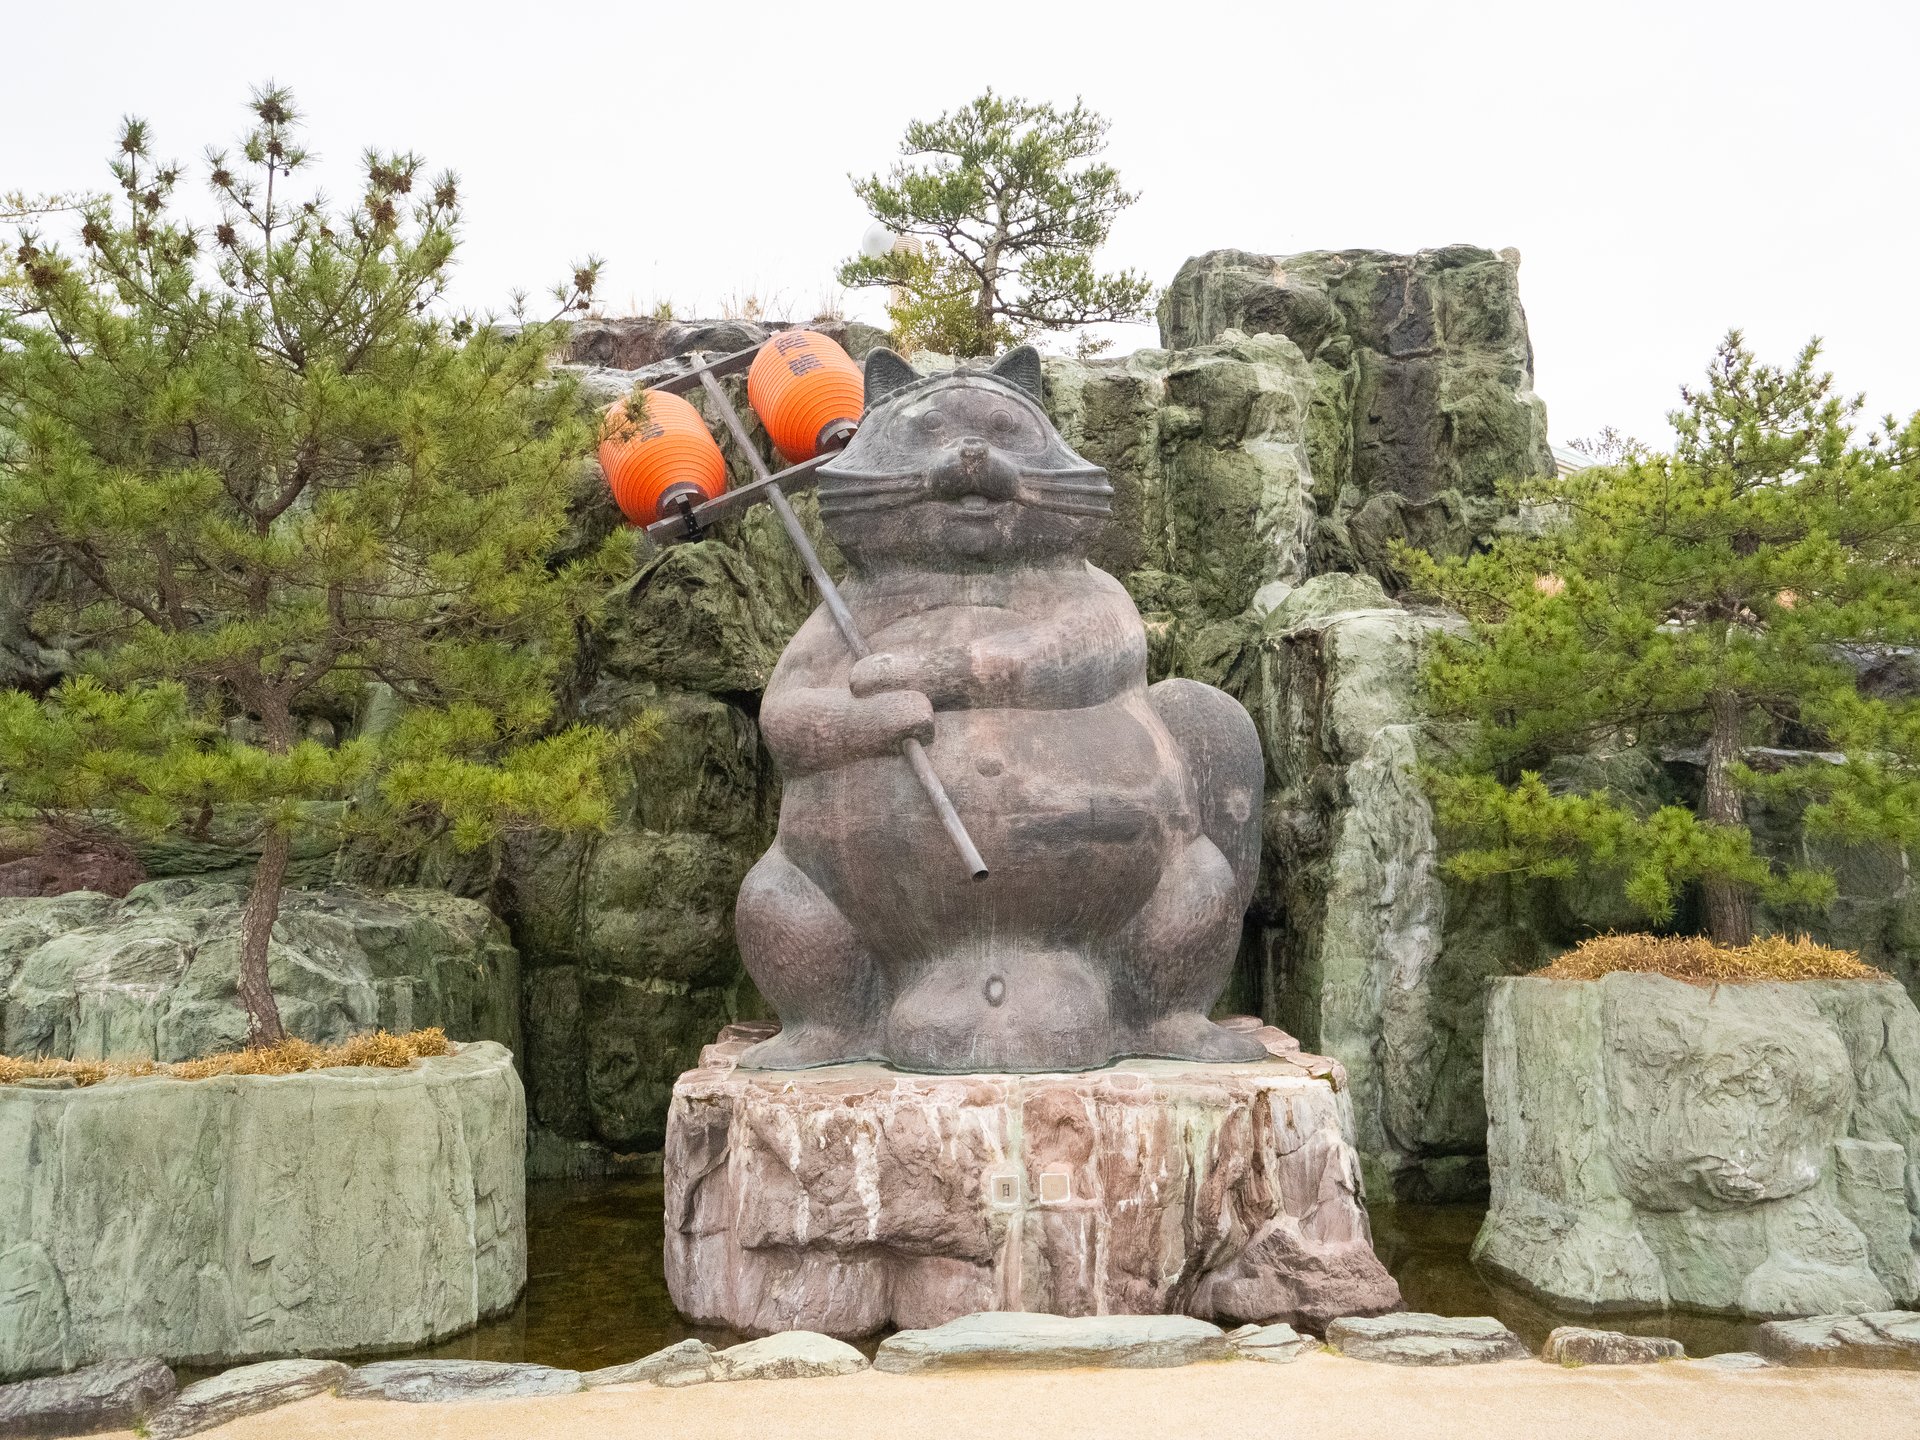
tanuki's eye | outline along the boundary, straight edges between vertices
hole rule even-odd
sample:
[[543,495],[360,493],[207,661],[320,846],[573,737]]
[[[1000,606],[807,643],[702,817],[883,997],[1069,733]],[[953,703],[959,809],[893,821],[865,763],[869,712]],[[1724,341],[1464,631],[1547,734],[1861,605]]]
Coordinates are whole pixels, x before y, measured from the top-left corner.
[[919,428],[926,433],[933,434],[940,432],[945,427],[945,418],[938,410],[928,410],[923,412],[917,417],[916,422]]
[[1006,435],[1014,429],[1014,419],[1011,413],[1004,409],[994,409],[989,418],[989,424],[992,431],[997,435]]

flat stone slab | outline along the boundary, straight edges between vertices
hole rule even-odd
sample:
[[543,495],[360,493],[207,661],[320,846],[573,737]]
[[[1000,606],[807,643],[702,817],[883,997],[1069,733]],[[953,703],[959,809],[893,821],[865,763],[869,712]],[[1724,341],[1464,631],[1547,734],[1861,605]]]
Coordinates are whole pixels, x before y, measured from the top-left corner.
[[1227,1334],[1233,1351],[1237,1357],[1276,1363],[1288,1363],[1317,1348],[1319,1343],[1312,1337],[1300,1334],[1290,1325],[1279,1323],[1270,1325],[1245,1325]]
[[1857,1315],[1835,1315],[1769,1322],[1757,1327],[1756,1348],[1760,1354],[1782,1365],[1799,1366],[1825,1365],[1882,1368],[1920,1369],[1920,1314],[1912,1311],[1883,1311]]
[[177,1384],[172,1370],[158,1359],[106,1361],[67,1373],[0,1386],[0,1436],[5,1440],[86,1435],[103,1431],[132,1428],[136,1422],[172,1398]]
[[338,1388],[352,1372],[344,1363],[322,1360],[283,1360],[240,1366],[185,1387],[171,1403],[150,1417],[146,1432],[151,1440],[175,1440],[237,1419]]
[[931,1327],[977,1312],[1157,1315],[1175,1311],[1229,1324],[1282,1321],[1316,1331],[1335,1316],[1393,1311],[1402,1297],[1372,1247],[1343,1073],[1333,1061],[1301,1053],[1289,1036],[1266,1028],[1267,1060],[1218,1065],[1142,1060],[1079,1074],[918,1075],[862,1063],[786,1073],[737,1069],[745,1038],[718,1041],[674,1087],[665,1151],[667,1283],[676,1307],[691,1320],[758,1334],[808,1328],[843,1338]]
[[820,1378],[854,1373],[869,1367],[867,1358],[851,1345],[817,1332],[791,1331],[768,1336],[717,1352],[717,1379],[727,1380]]
[[1338,1352],[1352,1358],[1380,1363],[1421,1366],[1477,1364],[1528,1358],[1530,1352],[1521,1340],[1497,1319],[1490,1317],[1447,1317],[1417,1312],[1373,1317],[1345,1317],[1334,1321],[1327,1329],[1327,1343]]
[[688,1339],[632,1362],[587,1372],[582,1377],[584,1387],[590,1389],[622,1384],[643,1383],[672,1388],[708,1381],[719,1377],[718,1353],[711,1345],[696,1339]]
[[1773,1363],[1761,1355],[1750,1352],[1725,1352],[1716,1355],[1699,1358],[1691,1363],[1695,1365],[1733,1373],[1749,1372],[1774,1368]]
[[535,1397],[579,1392],[584,1386],[580,1372],[529,1364],[458,1360],[398,1360],[373,1363],[353,1370],[339,1392],[343,1398],[378,1398],[415,1403],[436,1403]]
[[1125,1315],[1074,1317],[1018,1312],[988,1312],[963,1317],[934,1328],[899,1332],[881,1342],[874,1368],[891,1373],[913,1373],[950,1369],[991,1367],[1042,1369],[1088,1366],[1115,1368],[1164,1368],[1229,1357],[1231,1351],[1225,1334],[1215,1325],[1189,1317]]
[[1619,1365],[1646,1364],[1685,1358],[1684,1346],[1677,1339],[1637,1336],[1609,1330],[1562,1325],[1548,1334],[1540,1359],[1547,1362],[1568,1365]]

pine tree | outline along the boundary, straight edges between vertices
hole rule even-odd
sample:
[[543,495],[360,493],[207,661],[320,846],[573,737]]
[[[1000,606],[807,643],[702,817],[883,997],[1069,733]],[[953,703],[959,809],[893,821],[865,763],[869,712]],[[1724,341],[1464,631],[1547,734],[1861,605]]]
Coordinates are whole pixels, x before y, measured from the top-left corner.
[[1069,111],[988,91],[969,104],[934,120],[909,123],[892,172],[854,181],[855,191],[874,217],[912,243],[884,256],[851,258],[839,270],[840,283],[852,287],[888,287],[894,296],[888,308],[900,344],[964,356],[985,356],[1036,333],[1146,316],[1152,286],[1134,271],[1099,273],[1092,262],[1118,215],[1138,197],[1122,188],[1112,166],[1094,161],[1105,149],[1109,122],[1077,100]]
[[[283,1037],[266,963],[294,831],[330,818],[349,833],[481,846],[507,826],[596,827],[608,813],[601,768],[617,737],[555,724],[555,685],[619,553],[611,547],[568,567],[550,568],[575,470],[592,437],[571,387],[548,370],[552,326],[509,327],[441,313],[460,223],[456,181],[411,154],[366,153],[364,193],[346,210],[289,190],[309,159],[289,94],[255,92],[252,124],[234,155],[209,151],[208,178],[221,219],[204,233],[180,214],[181,166],[155,162],[144,123],[125,122],[109,198],[87,202],[71,249],[24,231],[0,278],[0,548],[10,563],[56,568],[62,583],[36,620],[72,654],[70,675],[46,697],[0,691],[0,802],[13,814],[108,816],[140,831],[207,835],[216,815],[241,827],[260,851],[243,914],[241,993],[253,1045]],[[380,685],[400,699],[399,719],[334,744],[308,734],[314,715],[353,714]],[[583,305],[596,269],[589,261],[560,296],[563,310]]]
[[[1409,554],[1417,585],[1467,612],[1473,633],[1438,645],[1427,679],[1437,713],[1474,722],[1475,743],[1433,781],[1438,814],[1464,838],[1451,868],[1467,879],[1506,873],[1565,876],[1585,867],[1624,878],[1628,898],[1654,920],[1670,920],[1681,886],[1699,884],[1711,938],[1734,945],[1751,939],[1755,897],[1786,905],[1819,905],[1832,896],[1831,876],[1760,857],[1746,824],[1749,798],[1794,798],[1810,834],[1903,846],[1920,839],[1920,702],[1862,694],[1853,662],[1865,647],[1913,645],[1920,637],[1920,417],[1857,440],[1861,401],[1837,398],[1811,343],[1789,369],[1759,363],[1734,332],[1720,347],[1703,388],[1683,389],[1671,455],[1615,444],[1616,462],[1529,484],[1519,495],[1556,519],[1537,534],[1503,537],[1485,554],[1439,562]],[[1609,794],[1551,792],[1539,770],[1555,754],[1629,743],[1699,752],[1704,778],[1697,809],[1670,804],[1643,815]],[[1764,768],[1749,764],[1755,746],[1777,747]]]

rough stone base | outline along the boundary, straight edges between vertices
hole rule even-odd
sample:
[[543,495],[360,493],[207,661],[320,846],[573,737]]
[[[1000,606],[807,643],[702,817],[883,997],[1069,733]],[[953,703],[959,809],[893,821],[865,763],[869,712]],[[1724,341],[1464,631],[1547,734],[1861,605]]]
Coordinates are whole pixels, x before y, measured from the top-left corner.
[[731,1026],[674,1088],[666,1144],[666,1274],[673,1301],[688,1318],[757,1334],[804,1327],[843,1337],[938,1325],[975,1311],[1012,1310],[1072,1315],[1182,1313],[1228,1323],[1282,1320],[1319,1331],[1334,1317],[1397,1310],[1400,1292],[1373,1252],[1342,1071],[1274,1030],[1263,1030],[1272,1059],[1226,1066],[1138,1060],[1079,1075],[908,1075],[867,1063],[800,1072],[744,1072],[735,1063],[755,1034]]

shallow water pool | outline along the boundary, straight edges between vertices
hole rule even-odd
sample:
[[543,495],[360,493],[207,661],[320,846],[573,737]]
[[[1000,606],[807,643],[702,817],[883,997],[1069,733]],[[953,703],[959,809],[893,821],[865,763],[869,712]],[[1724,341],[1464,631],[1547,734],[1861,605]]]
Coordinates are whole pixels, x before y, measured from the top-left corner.
[[[543,1182],[528,1186],[529,1282],[524,1298],[512,1312],[448,1342],[416,1353],[421,1356],[527,1362],[584,1370],[624,1363],[685,1338],[699,1337],[721,1346],[744,1338],[723,1330],[690,1326],[674,1311],[666,1289],[662,1264],[663,1188],[659,1179],[618,1179],[584,1182]],[[1376,1206],[1372,1213],[1377,1251],[1401,1285],[1409,1309],[1452,1315],[1496,1315],[1537,1350],[1555,1324],[1584,1324],[1680,1339],[1695,1356],[1751,1348],[1752,1327],[1744,1322],[1680,1313],[1590,1317],[1555,1312],[1529,1296],[1483,1279],[1467,1258],[1484,1213],[1478,1206]]]

